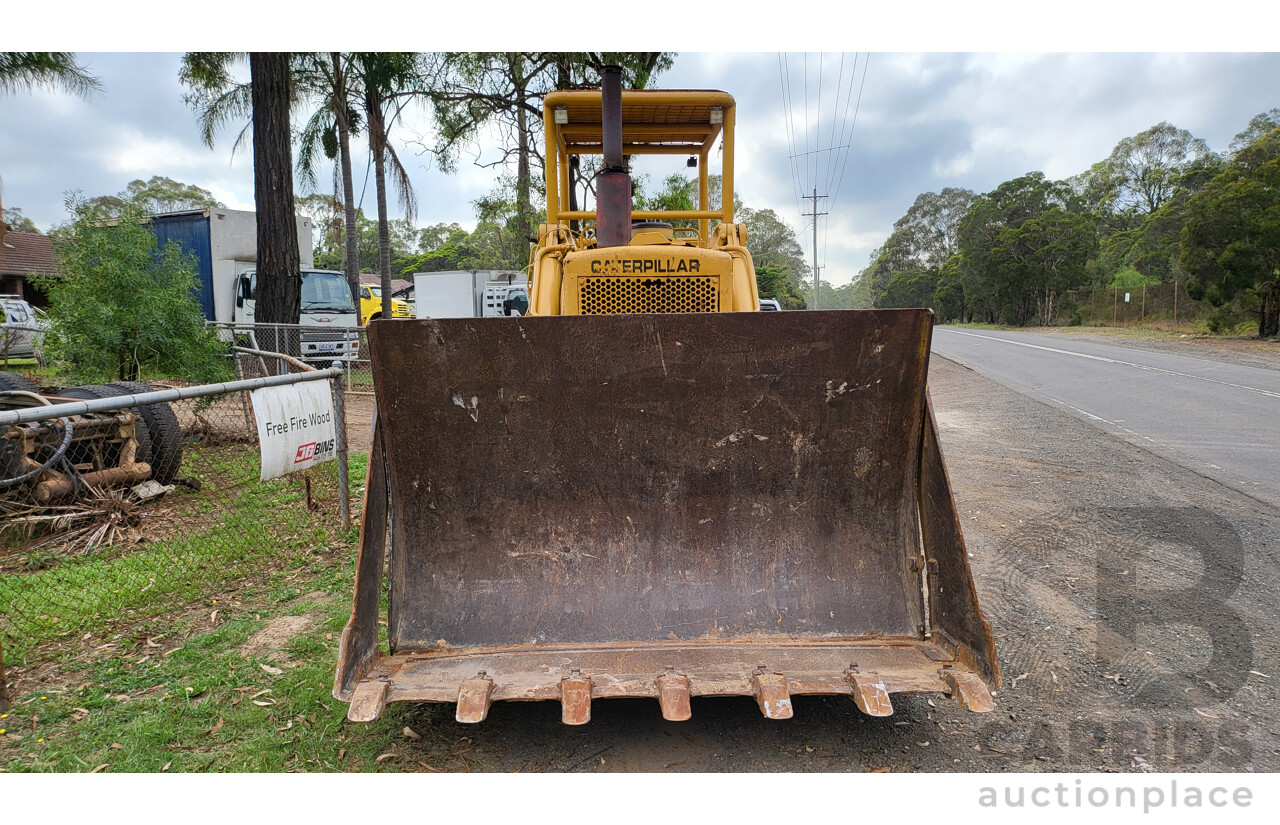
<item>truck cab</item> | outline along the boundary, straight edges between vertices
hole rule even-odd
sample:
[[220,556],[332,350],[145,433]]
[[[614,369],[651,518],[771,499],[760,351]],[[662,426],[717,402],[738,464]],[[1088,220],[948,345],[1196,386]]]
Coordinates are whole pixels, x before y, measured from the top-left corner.
[[[364,326],[371,321],[383,317],[381,287],[377,285],[363,284],[360,287],[360,325]],[[408,303],[392,296],[392,318],[406,318],[413,317]]]
[[[324,361],[357,359],[359,351],[359,336],[355,303],[344,273],[325,270],[303,269],[300,323],[304,328],[301,332],[300,350],[302,359]],[[257,281],[255,270],[247,269],[238,276],[234,320],[236,325],[254,325]]]

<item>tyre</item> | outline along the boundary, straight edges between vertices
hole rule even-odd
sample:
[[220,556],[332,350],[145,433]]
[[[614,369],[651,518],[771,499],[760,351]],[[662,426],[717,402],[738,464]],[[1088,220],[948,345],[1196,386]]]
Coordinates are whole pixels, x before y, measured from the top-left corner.
[[[153,471],[152,478],[162,485],[167,485],[176,478],[182,463],[183,453],[182,437],[178,418],[168,403],[161,402],[136,407],[149,430]],[[123,394],[137,394],[154,391],[152,387],[144,383],[131,381],[119,381],[106,386],[119,389]]]
[[24,376],[10,371],[0,371],[0,392],[11,391],[21,391],[39,393],[38,387],[30,380]]
[[[93,400],[120,396],[129,394],[118,388],[107,385],[85,385],[64,390],[58,393],[59,397],[83,400]],[[152,439],[145,419],[135,408],[127,411],[134,412],[136,420],[134,426],[137,449],[134,461],[152,462]],[[118,466],[120,458],[119,449],[110,452],[105,458],[109,465]],[[82,459],[77,455],[77,461]]]

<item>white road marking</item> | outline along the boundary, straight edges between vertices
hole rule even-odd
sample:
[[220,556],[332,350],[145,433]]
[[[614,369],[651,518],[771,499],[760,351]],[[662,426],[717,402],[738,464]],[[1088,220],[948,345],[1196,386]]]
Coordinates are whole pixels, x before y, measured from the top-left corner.
[[1109,420],[1093,414],[1053,397],[1043,393],[1037,393],[1044,397],[1060,405],[1076,412],[1090,419],[1110,425],[1135,437],[1143,439],[1151,443],[1166,447],[1168,446],[1149,437],[1121,425],[1116,421]]
[[1205,377],[1104,357],[995,337],[950,329],[938,331],[994,341],[1108,363],[1133,367],[1138,369],[1198,380],[1253,392],[1269,397],[1280,399],[1280,393]]

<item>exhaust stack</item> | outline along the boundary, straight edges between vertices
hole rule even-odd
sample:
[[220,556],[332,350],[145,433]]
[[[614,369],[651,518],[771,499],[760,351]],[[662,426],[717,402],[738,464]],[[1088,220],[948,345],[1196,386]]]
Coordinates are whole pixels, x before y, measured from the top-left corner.
[[604,168],[596,178],[597,207],[596,234],[597,246],[601,248],[628,245],[631,239],[631,179],[624,166],[622,147],[621,68],[617,66],[605,66],[601,81],[602,101],[602,142]]

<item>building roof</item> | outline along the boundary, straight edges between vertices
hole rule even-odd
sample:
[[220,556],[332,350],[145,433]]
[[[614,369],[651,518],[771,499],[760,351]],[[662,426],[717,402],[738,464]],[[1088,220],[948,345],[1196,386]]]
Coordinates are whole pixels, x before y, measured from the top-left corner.
[[[380,286],[380,276],[375,273],[361,273],[360,278],[360,283],[364,285],[376,286]],[[412,287],[413,283],[407,280],[392,278],[392,291],[393,295]]]
[[15,275],[24,276],[32,271],[44,274],[58,274],[57,261],[50,238],[42,234],[7,231],[0,242],[0,275]]

